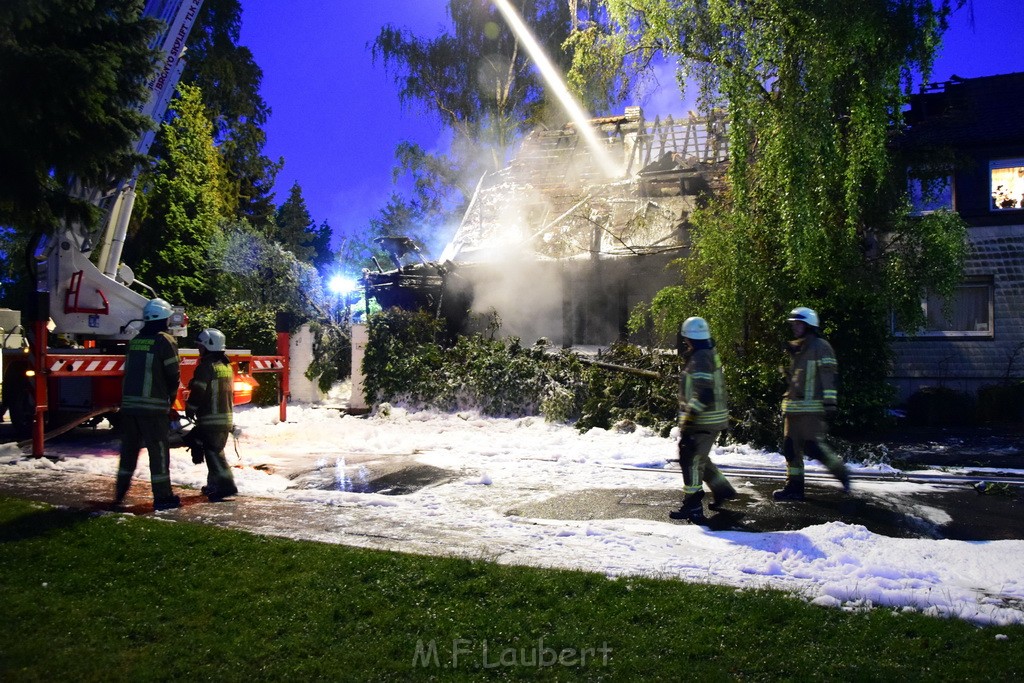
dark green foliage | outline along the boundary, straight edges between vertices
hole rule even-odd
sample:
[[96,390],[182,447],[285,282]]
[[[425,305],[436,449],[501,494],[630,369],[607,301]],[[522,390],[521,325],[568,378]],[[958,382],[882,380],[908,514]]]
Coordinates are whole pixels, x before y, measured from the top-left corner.
[[169,105],[174,117],[161,127],[160,137],[165,154],[141,181],[146,191],[141,227],[131,241],[131,248],[126,251],[126,259],[138,265],[139,278],[155,288],[158,295],[177,305],[208,306],[216,304],[218,266],[215,248],[220,238],[221,228],[227,209],[225,197],[226,182],[222,159],[212,140],[212,125],[206,117],[198,88],[181,84],[178,97]]
[[351,376],[351,328],[347,323],[339,324],[332,321],[322,322],[315,321],[310,323],[310,330],[313,336],[313,359],[305,373],[308,379],[317,381],[318,387],[325,394],[340,379]]
[[647,354],[637,347],[617,342],[599,359],[610,364],[658,372],[662,378],[657,379],[614,370],[594,368],[589,374],[589,381],[582,415],[576,425],[580,431],[596,428],[607,429],[619,423],[630,422],[653,428],[665,437],[675,425],[678,412],[679,379],[682,368],[681,360],[676,356]]
[[769,443],[777,422],[770,409],[782,395],[775,368],[788,363],[780,348],[790,334],[784,318],[798,304],[816,309],[839,360],[840,428],[853,432],[882,424],[893,393],[887,382],[892,357],[889,326],[893,311],[914,321],[921,317],[919,301],[926,290],[949,294],[960,279],[966,251],[966,225],[957,215],[941,211],[923,218],[911,216],[889,141],[899,126],[911,70],[927,73],[950,11],[963,2],[871,1],[854,5],[840,1],[765,0],[753,13],[734,3],[693,0],[654,0],[641,8],[620,0],[603,0],[613,22],[608,40],[619,41],[620,53],[650,60],[658,50],[678,61],[680,78],[699,87],[702,111],[723,110],[728,122],[729,162],[726,189],[691,216],[691,253],[680,266],[681,283],[656,295],[651,307],[657,328],[667,338],[689,314],[706,317],[719,344],[736,411],[757,435],[752,440]]
[[[1024,673],[1023,627],[981,628],[962,621],[878,609],[853,613],[817,607],[784,594],[666,580],[512,566],[479,560],[418,556],[258,536],[242,532],[127,515],[99,515],[0,498],[0,602],[4,607],[5,639],[0,647],[0,675],[5,680],[71,681],[214,680],[448,681],[513,680],[719,681],[1019,680]],[[586,666],[492,666],[504,648],[537,648],[539,639],[552,650],[608,647],[607,660],[599,650]],[[416,646],[434,640],[438,651],[437,666],[416,661]],[[451,666],[454,640],[473,650]],[[482,668],[482,641],[489,645],[491,668]]]
[[601,358],[602,362],[661,373],[661,380],[621,371],[602,369],[572,353],[549,354],[545,346],[522,347],[518,339],[495,340],[479,335],[458,338],[452,348],[443,345],[443,324],[426,313],[392,309],[370,317],[370,341],[364,360],[366,396],[369,403],[397,402],[416,408],[429,408],[444,411],[474,409],[491,416],[510,417],[543,414],[548,421],[575,422],[580,430],[611,427],[619,422],[632,422],[667,434],[675,423],[680,365],[676,357],[645,354],[637,347],[617,345]]
[[275,329],[275,317],[277,310],[272,306],[254,306],[248,303],[235,303],[212,307],[188,309],[190,336],[198,335],[204,328],[211,327],[218,329],[225,334],[228,347],[238,349],[249,349],[256,355],[276,355],[277,335]]
[[66,195],[72,177],[91,187],[105,189],[111,178],[125,178],[142,159],[131,150],[134,140],[152,124],[137,111],[137,104],[145,99],[145,82],[155,66],[155,55],[146,45],[159,26],[157,21],[140,19],[142,1],[98,0],[91,2],[40,2],[36,0],[6,0],[0,4],[0,212],[0,223],[28,233],[51,228],[53,221],[67,216],[88,221],[95,214],[85,202],[76,204]]
[[[235,349],[250,349],[254,355],[277,355],[277,335],[275,329],[276,309],[271,306],[254,306],[248,303],[231,303],[208,308],[197,308],[188,310],[190,334],[189,345],[194,345],[194,339],[204,328],[211,327],[218,329],[225,334],[228,348]],[[254,376],[259,384],[253,395],[253,404],[258,405],[272,405],[278,403],[278,375],[269,373],[259,373]]]
[[576,417],[584,382],[582,365],[572,356],[547,354],[543,345],[524,349],[518,339],[494,340],[478,335],[458,338],[450,348],[442,344],[444,324],[423,311],[409,312],[393,309],[373,316],[370,321],[370,341],[364,361],[366,396],[371,403],[398,402],[417,408],[430,408],[443,411],[474,409],[490,416],[510,417],[539,414],[546,408],[563,420]]
[[29,239],[29,233],[9,227],[0,226],[0,306],[23,311],[35,286],[34,280],[29,275],[26,250]]
[[244,219],[260,230],[270,227],[274,218],[273,191],[276,176],[283,164],[283,159],[273,161],[262,153],[267,137],[263,129],[270,114],[270,108],[259,93],[263,74],[249,48],[239,45],[243,9],[239,0],[205,0],[189,37],[187,60],[182,81],[199,87],[210,119],[214,122],[214,138],[224,160],[235,212],[234,217]]
[[317,226],[309,213],[300,185],[296,182],[291,188],[288,199],[278,208],[275,217],[274,239],[299,260],[311,264],[319,270],[332,261],[329,245],[331,235],[330,228],[326,223]]
[[369,340],[364,358],[365,394],[370,404],[385,401],[405,400],[415,405],[431,405],[440,398],[444,383],[439,375],[445,352],[437,340],[441,338],[442,322],[421,311],[409,312],[392,309],[371,317],[369,324]]
[[954,425],[958,426],[975,424],[975,404],[971,395],[945,387],[928,387],[915,392],[907,401],[906,408],[908,422],[913,425],[933,427]]
[[977,393],[977,410],[978,420],[983,423],[1020,424],[1024,419],[1024,383],[1017,381],[987,386],[980,388]]

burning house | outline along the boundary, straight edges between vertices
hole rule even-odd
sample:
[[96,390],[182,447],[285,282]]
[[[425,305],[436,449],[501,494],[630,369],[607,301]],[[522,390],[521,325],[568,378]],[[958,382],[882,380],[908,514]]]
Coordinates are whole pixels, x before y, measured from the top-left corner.
[[[474,314],[498,314],[501,336],[517,336],[529,344],[541,337],[564,346],[587,344],[603,345],[624,337],[629,313],[640,301],[649,301],[658,290],[676,281],[678,276],[665,266],[688,253],[688,216],[708,194],[720,189],[727,156],[724,118],[689,117],[645,120],[639,107],[627,109],[623,115],[591,120],[601,149],[593,149],[572,123],[556,130],[537,130],[530,134],[509,166],[481,180],[457,231],[436,263],[424,261],[405,265],[396,262],[396,271],[365,274],[366,292],[386,306],[413,304],[444,314],[451,328],[465,328]],[[609,157],[617,168],[611,175],[597,157]],[[409,256],[409,248],[395,243],[394,257]]]

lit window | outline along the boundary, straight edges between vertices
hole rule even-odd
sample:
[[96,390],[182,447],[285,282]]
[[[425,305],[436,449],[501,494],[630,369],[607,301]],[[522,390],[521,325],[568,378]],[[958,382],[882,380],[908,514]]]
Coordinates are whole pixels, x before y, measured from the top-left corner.
[[954,210],[954,202],[953,179],[952,174],[938,177],[924,178],[910,176],[908,182],[908,191],[913,215],[924,215],[940,210]]
[[991,210],[996,211],[1024,209],[1024,159],[1016,159],[994,160],[989,163],[990,173],[990,186]]
[[993,334],[993,287],[991,278],[977,278],[966,281],[958,286],[950,298],[930,294],[921,302],[922,310],[925,315],[925,325],[915,332],[908,332],[901,329],[897,322],[895,332],[896,336],[921,337],[982,337],[991,338]]

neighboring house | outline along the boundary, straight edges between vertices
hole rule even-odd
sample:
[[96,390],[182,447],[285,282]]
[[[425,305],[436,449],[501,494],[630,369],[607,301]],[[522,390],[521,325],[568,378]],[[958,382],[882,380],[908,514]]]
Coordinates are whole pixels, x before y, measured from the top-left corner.
[[[943,387],[967,393],[1024,376],[1024,72],[971,79],[955,79],[930,86],[912,98],[906,121],[909,127],[901,145],[918,164],[910,168],[912,196],[919,211],[954,209],[968,224],[970,248],[964,279],[951,300],[929,297],[922,303],[929,322],[924,330],[907,332],[896,329],[896,357],[892,378],[903,400],[922,388]],[[931,178],[923,182],[913,176]]]

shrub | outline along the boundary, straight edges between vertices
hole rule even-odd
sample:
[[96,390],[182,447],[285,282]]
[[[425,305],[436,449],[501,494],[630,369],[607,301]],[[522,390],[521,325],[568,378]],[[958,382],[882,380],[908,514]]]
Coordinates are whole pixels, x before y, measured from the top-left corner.
[[675,423],[678,361],[674,356],[652,356],[633,346],[617,345],[601,360],[635,368],[653,370],[663,374],[661,380],[598,368],[571,352],[551,353],[545,341],[525,348],[517,338],[497,340],[478,335],[459,337],[452,346],[442,345],[443,325],[428,314],[394,309],[373,316],[370,322],[370,338],[364,362],[366,397],[370,404],[402,403],[414,408],[430,408],[443,411],[473,409],[490,416],[512,417],[542,414],[548,421],[577,422],[578,429],[607,428],[618,421],[629,420],[667,433]]
[[1020,423],[1024,418],[1024,383],[1018,382],[985,386],[979,389],[977,399],[977,414],[979,422],[988,423]]
[[925,387],[913,394],[908,400],[906,408],[908,422],[913,425],[924,426],[968,425],[973,423],[975,414],[974,401],[969,394],[944,387]]

